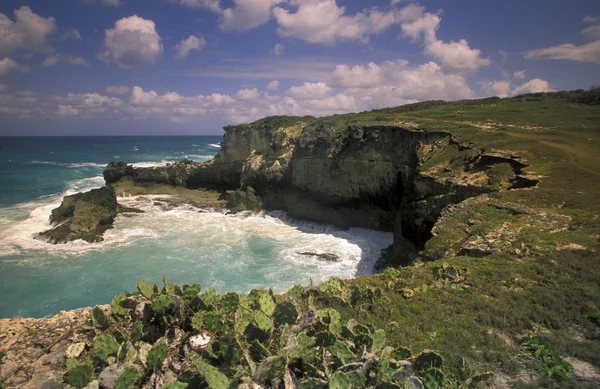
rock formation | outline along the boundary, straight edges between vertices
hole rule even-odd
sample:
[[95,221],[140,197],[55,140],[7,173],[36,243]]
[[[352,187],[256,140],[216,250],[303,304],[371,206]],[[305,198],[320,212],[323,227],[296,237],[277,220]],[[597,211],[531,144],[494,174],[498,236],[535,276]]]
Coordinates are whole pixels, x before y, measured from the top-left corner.
[[[248,199],[246,188],[251,187],[261,199],[266,210],[283,209],[292,216],[346,227],[357,226],[395,232],[391,259],[397,263],[407,263],[413,250],[423,248],[436,221],[445,207],[479,194],[510,188],[535,185],[535,181],[526,178],[521,170],[527,165],[514,156],[489,152],[472,145],[459,144],[449,132],[422,130],[397,126],[340,124],[304,118],[270,117],[250,124],[226,127],[221,150],[213,160],[202,164],[179,163],[164,167],[134,168],[122,162],[111,162],[104,173],[107,183],[114,183],[125,178],[141,183],[159,183],[194,188],[243,189],[236,195],[229,194],[229,199]],[[252,205],[261,204],[259,200],[252,200]]]

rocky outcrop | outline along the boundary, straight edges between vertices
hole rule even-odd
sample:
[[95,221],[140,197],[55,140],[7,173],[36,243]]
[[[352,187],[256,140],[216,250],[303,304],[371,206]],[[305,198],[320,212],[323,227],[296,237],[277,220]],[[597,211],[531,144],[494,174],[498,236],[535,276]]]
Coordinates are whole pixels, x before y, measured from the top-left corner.
[[96,242],[104,240],[102,236],[107,229],[112,228],[112,224],[117,214],[117,202],[114,194],[112,190],[106,187],[98,188],[88,192],[67,196],[63,200],[60,206],[52,211],[50,218],[50,223],[55,227],[37,235],[36,239],[46,240],[51,243],[66,243],[74,240],[81,239],[90,242]]
[[217,186],[234,189],[252,187],[261,198],[265,209],[283,209],[293,216],[346,227],[357,226],[394,232],[395,238],[391,257],[400,262],[410,260],[405,256],[414,248],[423,248],[439,215],[446,206],[483,193],[515,187],[531,186],[536,182],[523,176],[522,168],[526,166],[517,157],[458,143],[449,132],[380,125],[348,125],[330,121],[272,117],[260,120],[251,124],[225,127],[224,140],[219,154],[209,163],[182,166],[176,165],[149,169],[128,167],[122,163],[109,165],[104,175],[112,180],[119,176],[141,182],[166,182],[191,188]]

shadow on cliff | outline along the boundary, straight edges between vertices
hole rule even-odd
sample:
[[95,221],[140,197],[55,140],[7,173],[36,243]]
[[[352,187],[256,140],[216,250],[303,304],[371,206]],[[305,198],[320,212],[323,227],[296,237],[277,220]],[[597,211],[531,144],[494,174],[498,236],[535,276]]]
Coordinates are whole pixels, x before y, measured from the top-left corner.
[[[276,210],[267,212],[268,215],[277,219],[287,225],[295,228],[304,233],[311,234],[327,234],[346,241],[351,244],[358,246],[361,250],[360,259],[356,266],[355,277],[373,274],[375,273],[375,264],[383,255],[385,250],[393,244],[393,234],[390,232],[386,232],[357,227],[353,227],[346,229],[330,224],[314,222],[310,220],[291,217],[284,211]],[[318,261],[339,263],[344,259],[338,257],[336,252],[325,246],[323,247],[313,248],[298,252],[298,254],[305,255],[307,259],[312,258]]]

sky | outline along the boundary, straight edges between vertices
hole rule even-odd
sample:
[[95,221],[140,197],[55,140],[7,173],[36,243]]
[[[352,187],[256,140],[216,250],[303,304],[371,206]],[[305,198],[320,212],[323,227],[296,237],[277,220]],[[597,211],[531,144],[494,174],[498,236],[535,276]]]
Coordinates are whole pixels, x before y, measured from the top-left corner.
[[246,123],[270,115],[326,115],[375,109],[434,99],[453,100],[559,90],[586,89],[600,82],[600,0],[514,0],[492,1],[470,0],[97,0],[1,0],[0,5],[0,136],[41,135],[220,135],[224,125]]

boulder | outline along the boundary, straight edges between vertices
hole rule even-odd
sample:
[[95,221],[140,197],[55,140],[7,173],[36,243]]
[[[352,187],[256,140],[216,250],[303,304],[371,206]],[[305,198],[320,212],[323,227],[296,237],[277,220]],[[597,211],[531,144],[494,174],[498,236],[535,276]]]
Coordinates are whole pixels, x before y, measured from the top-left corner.
[[111,228],[117,213],[117,203],[116,198],[112,190],[106,187],[98,188],[88,192],[75,194],[76,195],[66,196],[60,206],[52,211],[50,218],[50,223],[55,227],[37,235],[36,239],[45,240],[53,244],[66,243],[74,240],[81,239],[90,242],[98,242],[103,240],[102,234],[107,230]]

